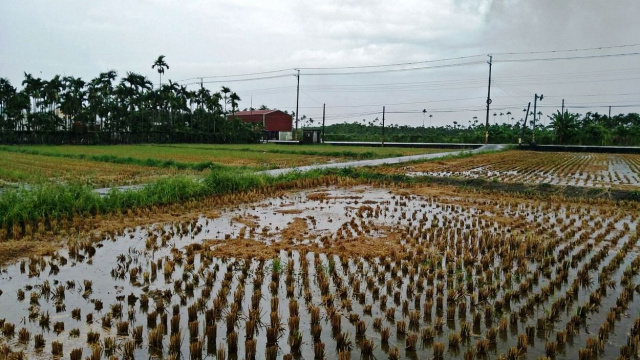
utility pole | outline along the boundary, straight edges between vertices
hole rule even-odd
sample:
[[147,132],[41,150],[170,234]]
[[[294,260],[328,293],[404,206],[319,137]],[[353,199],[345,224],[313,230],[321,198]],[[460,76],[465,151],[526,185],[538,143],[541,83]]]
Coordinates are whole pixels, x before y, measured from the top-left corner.
[[487,144],[489,143],[489,105],[491,105],[491,67],[493,60],[493,56],[489,55],[489,61],[487,62],[489,65],[489,85],[487,91],[487,119],[485,124],[484,139],[484,143]]
[[536,93],[534,97],[534,103],[533,122],[532,132],[533,130],[531,145],[536,145],[535,138],[535,134],[536,116],[536,111],[537,101],[539,98],[542,102],[543,96],[543,94],[542,93],[539,97]]
[[485,144],[488,144],[489,130],[489,121],[490,105],[492,101],[490,97],[491,80],[492,60],[492,55],[489,55],[489,62],[488,60],[489,68],[488,93],[486,103],[486,109],[485,140]]
[[298,141],[298,128],[299,108],[299,95],[300,75],[300,70],[296,68],[297,72],[297,76],[296,74],[297,80],[297,86],[296,107],[296,112],[295,117],[296,115],[295,124],[295,129],[294,140]]
[[383,106],[382,127],[382,147],[384,147],[385,139],[385,106]]
[[[200,109],[203,109],[203,101],[202,97],[203,89],[203,79],[201,76],[200,81],[201,88],[200,95],[200,104],[199,102]],[[210,130],[210,126],[208,126],[209,129],[207,130]]]
[[564,105],[565,101],[566,100],[562,99],[562,116],[564,113]]
[[326,142],[325,141],[325,110],[326,104],[327,103],[323,104],[323,109],[322,126],[322,143]]
[[526,110],[525,117],[522,127],[521,132],[521,136],[519,139],[519,144],[520,146],[524,137],[524,133],[526,128],[526,124],[528,117],[529,112],[531,103],[529,102]]
[[608,111],[609,109],[608,114],[609,119],[611,119],[611,108],[613,107],[609,106]]

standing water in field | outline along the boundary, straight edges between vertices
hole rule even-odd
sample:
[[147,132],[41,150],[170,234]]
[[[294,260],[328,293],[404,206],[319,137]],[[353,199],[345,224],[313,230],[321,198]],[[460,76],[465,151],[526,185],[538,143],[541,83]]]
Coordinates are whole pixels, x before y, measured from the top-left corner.
[[284,195],[222,211],[218,217],[202,217],[187,222],[132,228],[96,243],[81,241],[51,257],[33,258],[3,268],[0,277],[0,351],[23,351],[31,358],[50,358],[54,355],[105,358],[114,355],[124,358],[170,357],[213,358],[326,358],[459,358],[467,354],[494,358],[498,355],[574,359],[583,356],[610,358],[637,351],[640,332],[638,286],[640,268],[638,214],[606,204],[558,203],[463,192],[457,193],[448,188],[430,187],[392,190],[369,187],[317,189]]

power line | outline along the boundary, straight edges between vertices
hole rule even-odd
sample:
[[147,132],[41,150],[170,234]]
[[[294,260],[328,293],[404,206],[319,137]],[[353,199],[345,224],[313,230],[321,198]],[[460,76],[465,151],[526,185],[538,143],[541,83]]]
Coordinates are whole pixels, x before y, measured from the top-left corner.
[[586,97],[592,97],[613,96],[627,96],[640,95],[640,93],[610,93],[606,94],[580,94],[574,95],[554,96],[550,95],[545,97],[552,98],[565,98]]
[[[437,62],[456,60],[460,60],[478,57],[483,57],[487,54],[477,54],[475,55],[471,55],[448,58],[410,62],[372,65],[351,66],[335,67],[300,67],[301,70],[329,70],[354,69],[400,66],[413,65]],[[640,46],[640,44],[627,44],[623,45],[587,48],[555,50],[535,51],[523,52],[508,52],[490,53],[493,55],[517,55],[536,54],[549,53],[572,52],[582,51],[601,50],[621,48]]]
[[[349,66],[335,67],[305,67],[289,68],[259,72],[228,75],[222,75],[202,76],[185,79],[178,81],[185,81],[199,79],[227,78],[270,74],[291,71],[295,71],[295,69],[306,70],[344,70],[378,68],[401,66],[415,65],[458,60],[462,60],[486,56],[486,54],[476,54],[472,55],[410,62],[372,65]],[[640,46],[640,44],[623,44],[623,45],[570,49],[549,50],[522,52],[501,52],[491,53],[494,55],[521,55],[587,51],[616,49]],[[634,53],[607,54],[554,58],[530,59],[515,59],[499,60],[499,62],[522,62],[531,61],[581,59],[600,57],[630,56],[639,55],[640,53]],[[386,70],[387,71],[404,71],[425,69],[430,67],[417,67],[417,68]],[[460,66],[474,64],[484,62],[476,62],[453,64],[449,66]],[[314,75],[316,74],[308,73],[304,75]],[[350,74],[348,73],[336,73],[339,74]],[[368,72],[357,72],[360,73],[370,73]]]
[[633,47],[640,46],[640,43],[636,44],[629,44],[610,46],[599,47],[585,48],[569,49],[559,50],[532,51],[526,52],[512,52],[492,53],[495,55],[516,55],[535,54],[548,53],[571,52],[583,51],[600,50],[606,50],[611,49]]
[[[307,85],[305,91],[310,92],[358,92],[387,91],[394,87],[403,87],[402,91],[409,91],[430,88],[469,88],[480,86],[485,80],[481,78],[468,78],[468,79],[413,82],[390,82],[384,83],[362,84],[324,85]],[[589,71],[565,73],[558,73],[540,74],[535,76],[527,75],[520,75],[499,77],[495,82],[497,86],[502,85],[503,87],[507,83],[521,83],[541,84],[541,80],[548,79],[563,83],[597,82],[604,81],[631,80],[636,78],[629,78],[629,71],[635,71],[640,70],[640,68],[627,68],[623,69],[619,69],[600,71]],[[284,78],[291,75],[278,75],[272,76],[242,79],[220,80],[214,80],[204,81],[204,83],[244,82],[248,81]],[[610,76],[624,76],[623,79],[603,79],[568,81],[577,77],[579,75],[587,75],[599,77]],[[245,90],[249,92],[266,91],[273,93],[274,90],[284,92],[295,88],[295,86],[284,86],[259,89]],[[199,80],[198,82],[187,83],[186,85],[200,84]],[[548,80],[543,84],[549,84]],[[399,69],[402,70],[412,70],[410,69]]]
[[[525,83],[529,85],[547,85],[566,84],[589,83],[603,82],[616,81],[630,81],[640,79],[640,76],[631,77],[627,77],[629,76],[621,78],[598,79],[588,80],[572,80],[572,81],[564,79],[558,79],[555,81],[548,80],[546,81],[541,81],[533,82],[531,81],[527,82],[523,81],[517,82],[516,80],[507,82],[507,84],[512,83],[516,83],[520,84]],[[504,81],[497,82],[501,85],[505,85]]]
[[[629,77],[630,71],[635,72],[640,68],[626,68],[601,71],[586,71],[566,73],[555,73],[539,74],[535,76],[527,75],[504,76],[493,82],[494,86],[515,97],[529,97],[533,92],[510,85],[516,83],[520,85],[526,83],[531,84],[532,80],[536,84],[549,84],[552,79],[554,83],[572,83],[632,80],[636,77]],[[411,91],[434,88],[440,89],[449,88],[471,88],[483,86],[484,78],[459,79],[431,81],[407,82],[391,82],[363,84],[319,85],[307,85],[304,91],[307,97],[309,92],[355,92],[398,91]],[[274,87],[243,90],[254,94],[266,92],[270,94],[291,92],[295,90],[295,86],[284,86],[280,87]],[[624,76],[623,79],[610,78],[610,79],[573,80],[581,75],[587,75],[599,77],[610,76]],[[320,103],[317,99],[313,100]]]
[[408,68],[395,69],[377,70],[368,71],[350,72],[341,72],[319,73],[304,73],[304,75],[313,76],[323,76],[356,75],[364,74],[383,73],[399,72],[420,70],[433,69],[446,68],[482,64],[485,62],[479,61],[474,62],[470,62],[453,64],[448,64],[433,66],[418,67]]
[[[471,97],[469,98],[446,99],[438,100],[429,100],[409,102],[393,103],[385,103],[386,106],[408,105],[433,103],[446,102],[483,99],[485,97]],[[346,108],[369,107],[380,107],[380,104],[360,104],[358,105],[330,105],[325,107],[330,109],[341,108]],[[323,108],[320,106],[308,106],[306,107],[299,107],[302,108]]]
[[180,80],[178,81],[185,81],[198,79],[225,78],[236,77],[249,76],[260,75],[269,74],[288,71],[292,71],[294,70],[292,67],[291,69],[287,69],[273,70],[261,72],[247,73],[242,74],[226,75],[220,75],[206,76],[196,77]]
[[198,85],[202,83],[208,84],[211,83],[220,83],[241,82],[250,81],[261,80],[265,80],[269,79],[282,78],[292,76],[290,75],[276,75],[274,76],[263,77],[253,78],[242,79],[222,80],[212,80],[200,82],[187,83],[185,86],[197,84]]
[[353,69],[369,68],[384,67],[401,66],[414,65],[437,62],[466,59],[470,58],[479,57],[485,55],[467,55],[469,56],[464,56],[449,58],[429,60],[419,61],[413,62],[397,63],[374,65],[348,66],[338,67],[300,67],[301,70],[330,70]]
[[519,62],[524,62],[545,61],[568,60],[588,59],[599,58],[619,57],[630,56],[635,56],[640,55],[640,52],[632,52],[630,53],[607,54],[595,55],[576,56],[566,57],[554,57],[544,58],[522,59],[512,59],[496,60],[500,63]]
[[[381,73],[389,73],[436,69],[468,66],[482,64],[485,62],[479,61],[469,62],[418,67],[363,71],[337,72],[328,72],[302,73],[303,75],[314,76],[332,76],[355,75],[361,75]],[[265,74],[277,73],[294,70],[292,69],[277,70],[254,73],[220,76],[198,77],[190,78],[182,81],[200,79],[221,79],[219,80],[212,80],[192,82],[185,84],[185,86],[192,85],[199,85],[205,83],[225,83],[264,80],[289,77],[290,76],[295,76],[295,74],[287,74],[246,78],[242,79],[232,79],[235,77]],[[635,56],[640,55],[640,51],[630,53],[606,54],[580,56],[539,58],[527,59],[498,59],[493,61],[500,63],[518,63],[544,61],[578,60],[585,59],[605,58],[629,56]],[[382,65],[355,67],[344,67],[344,69],[348,69],[397,66],[397,64],[390,64],[386,65]],[[443,60],[433,60],[428,62],[445,61]],[[598,71],[591,74],[598,74]],[[617,72],[623,70],[613,70]],[[477,56],[468,56],[472,58]],[[538,81],[541,78],[537,77]]]

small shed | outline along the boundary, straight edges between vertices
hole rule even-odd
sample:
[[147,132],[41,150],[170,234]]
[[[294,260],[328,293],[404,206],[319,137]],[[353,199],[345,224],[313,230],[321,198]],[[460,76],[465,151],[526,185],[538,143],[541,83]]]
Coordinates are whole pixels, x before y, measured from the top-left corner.
[[249,111],[241,111],[228,115],[226,119],[238,118],[242,121],[248,123],[259,123],[263,125],[264,136],[266,140],[278,140],[282,137],[282,133],[291,132],[293,127],[293,116],[280,110],[251,110]]
[[316,129],[303,129],[303,137],[302,142],[306,144],[317,144],[322,142],[321,131],[322,130]]

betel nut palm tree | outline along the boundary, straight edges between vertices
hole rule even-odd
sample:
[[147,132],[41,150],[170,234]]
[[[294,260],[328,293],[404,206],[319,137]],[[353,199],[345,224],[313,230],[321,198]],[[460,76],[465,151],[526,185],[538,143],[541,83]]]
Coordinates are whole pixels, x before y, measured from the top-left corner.
[[228,87],[222,86],[221,92],[222,92],[224,100],[224,111],[225,117],[227,112],[226,106],[228,102],[227,97],[227,96],[231,91]]
[[156,69],[159,74],[159,87],[160,87],[162,83],[161,81],[162,75],[166,71],[164,70],[169,69],[169,65],[164,61],[165,57],[164,55],[160,55],[152,65],[152,69]]

